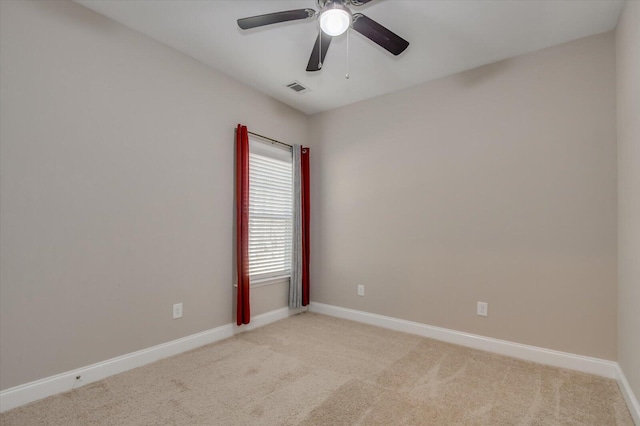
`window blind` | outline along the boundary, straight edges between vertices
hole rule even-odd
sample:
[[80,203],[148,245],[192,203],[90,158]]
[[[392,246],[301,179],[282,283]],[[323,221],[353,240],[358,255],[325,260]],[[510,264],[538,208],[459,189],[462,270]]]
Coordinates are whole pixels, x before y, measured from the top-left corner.
[[250,146],[249,165],[249,274],[252,281],[290,275],[292,248],[293,203],[293,193],[291,153],[277,148],[273,148],[259,142],[252,142]]

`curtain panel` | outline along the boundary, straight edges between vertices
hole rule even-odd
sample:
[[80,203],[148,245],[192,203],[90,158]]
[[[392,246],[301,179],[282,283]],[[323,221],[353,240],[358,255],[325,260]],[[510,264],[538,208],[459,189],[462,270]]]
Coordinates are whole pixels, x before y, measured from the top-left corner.
[[237,326],[250,323],[250,293],[249,260],[248,250],[249,242],[249,143],[247,127],[239,124],[236,131],[236,251],[237,273]]
[[307,306],[310,301],[310,285],[309,270],[310,248],[310,184],[309,161],[309,148],[302,146],[301,153],[301,195],[302,217],[302,305]]
[[294,203],[293,216],[293,249],[289,298],[289,307],[295,309],[309,304],[309,206],[309,149],[295,144],[292,149],[293,153]]

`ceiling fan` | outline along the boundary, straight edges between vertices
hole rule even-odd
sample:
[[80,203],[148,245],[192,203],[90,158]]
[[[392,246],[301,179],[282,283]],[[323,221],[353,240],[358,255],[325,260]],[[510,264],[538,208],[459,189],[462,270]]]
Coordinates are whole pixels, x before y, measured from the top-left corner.
[[306,70],[311,71],[319,71],[322,67],[327,51],[333,37],[343,34],[349,27],[361,34],[396,56],[403,52],[410,43],[375,21],[360,13],[352,13],[348,6],[361,6],[372,0],[317,0],[319,12],[309,8],[284,11],[244,18],[236,20],[241,29],[245,30],[278,23],[313,18],[317,18],[320,28],[319,33],[312,51]]

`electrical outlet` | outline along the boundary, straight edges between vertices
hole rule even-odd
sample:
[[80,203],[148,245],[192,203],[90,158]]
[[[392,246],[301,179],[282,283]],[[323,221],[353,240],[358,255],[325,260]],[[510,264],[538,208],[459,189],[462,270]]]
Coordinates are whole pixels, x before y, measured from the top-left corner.
[[182,317],[183,315],[183,304],[181,303],[177,303],[173,305],[173,319],[177,319]]
[[357,288],[357,292],[358,296],[364,296],[364,285],[358,285]]
[[482,316],[488,316],[488,303],[486,302],[482,302],[478,301],[477,304],[477,315]]

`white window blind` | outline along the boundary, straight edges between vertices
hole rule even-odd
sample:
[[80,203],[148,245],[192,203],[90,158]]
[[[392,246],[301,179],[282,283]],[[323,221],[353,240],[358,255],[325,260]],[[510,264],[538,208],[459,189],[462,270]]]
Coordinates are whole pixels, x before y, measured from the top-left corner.
[[250,181],[249,202],[249,274],[252,281],[289,276],[291,267],[293,211],[293,184],[291,152],[256,141],[250,141],[249,170]]

